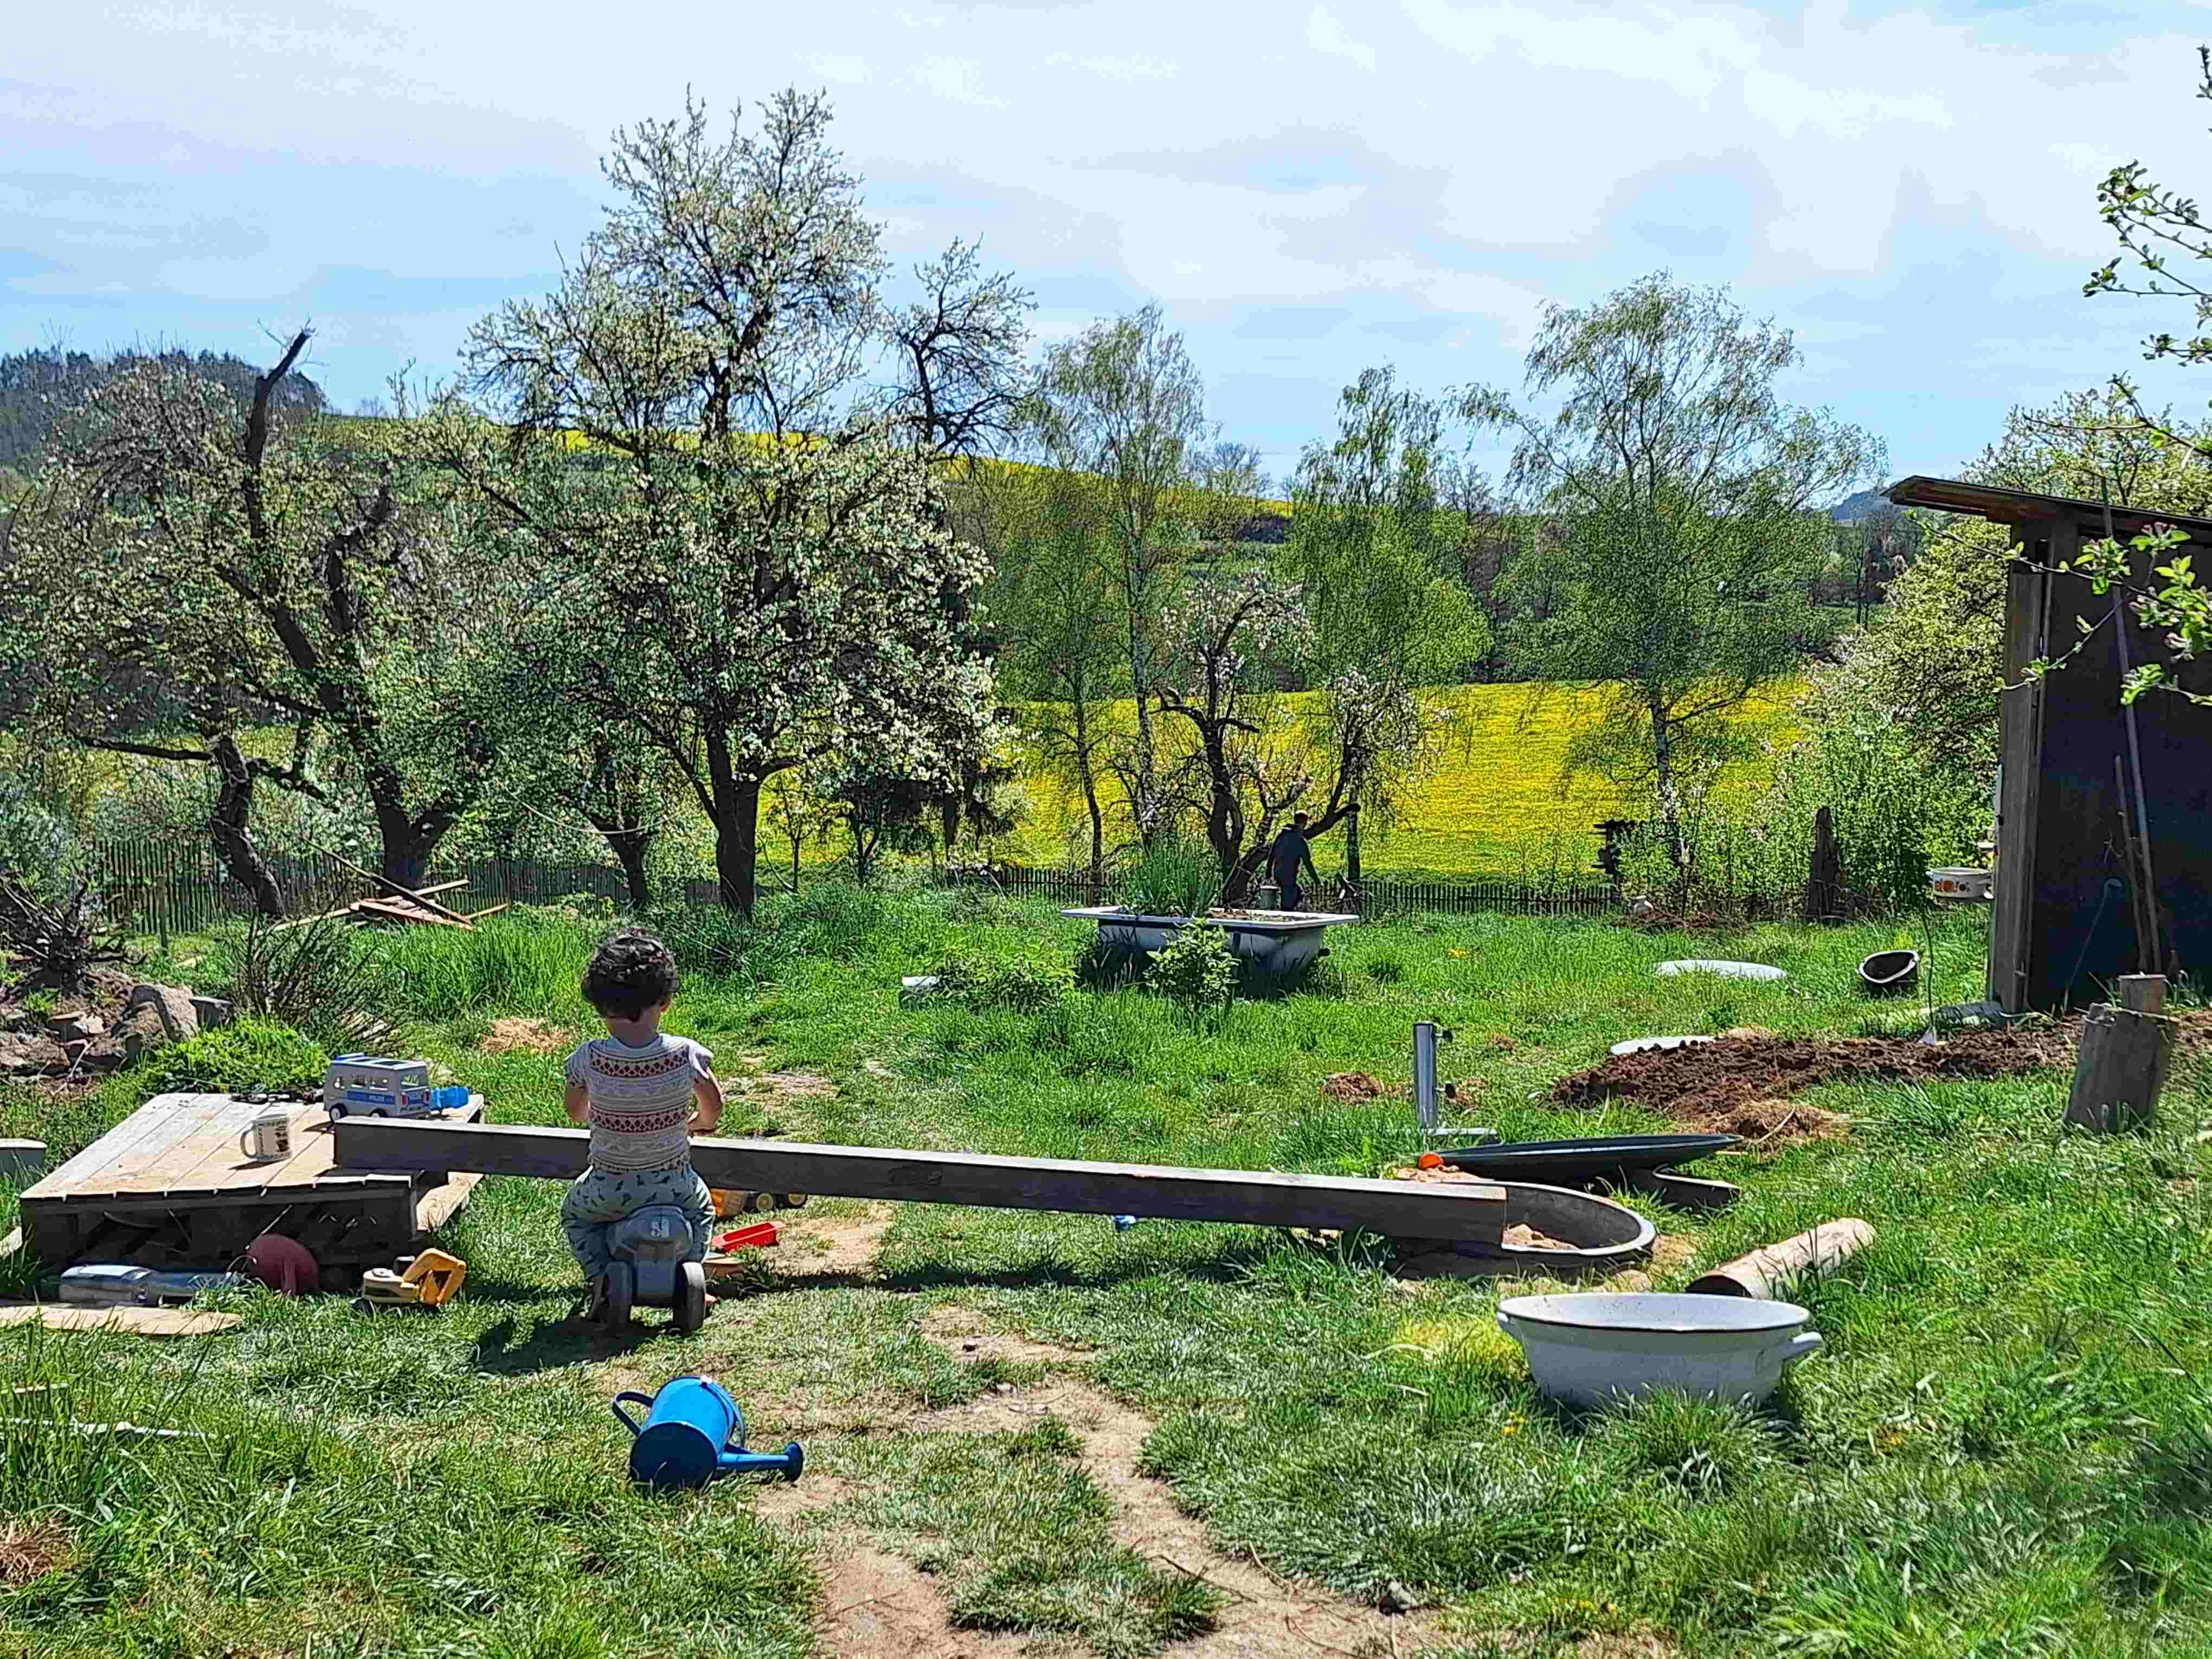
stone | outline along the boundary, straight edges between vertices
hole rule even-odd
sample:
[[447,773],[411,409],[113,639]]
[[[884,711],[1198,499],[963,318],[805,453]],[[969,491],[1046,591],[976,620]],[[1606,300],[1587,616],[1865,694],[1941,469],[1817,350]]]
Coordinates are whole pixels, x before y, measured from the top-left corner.
[[169,1029],[155,1003],[137,1003],[124,1012],[114,1032],[125,1063],[134,1063],[144,1054],[169,1042]]
[[941,988],[941,976],[933,975],[902,976],[899,1001],[902,1006],[915,1006],[924,1003],[939,994]]
[[46,1145],[39,1140],[0,1139],[0,1178],[27,1182],[40,1174],[45,1165]]
[[200,1025],[192,995],[181,988],[142,983],[135,987],[125,1006],[124,1020],[127,1028],[140,1009],[149,1007],[154,1009],[167,1041],[180,1041],[197,1034]]
[[234,1022],[235,1012],[234,1005],[226,1000],[194,994],[189,998],[200,1030],[207,1030],[229,1025]]
[[64,1044],[86,1042],[106,1032],[106,1023],[98,1014],[84,1012],[52,1017],[46,1023],[47,1032],[55,1040]]
[[42,1035],[12,1033],[0,1035],[0,1076],[22,1078],[62,1074],[69,1069],[68,1057],[60,1046]]

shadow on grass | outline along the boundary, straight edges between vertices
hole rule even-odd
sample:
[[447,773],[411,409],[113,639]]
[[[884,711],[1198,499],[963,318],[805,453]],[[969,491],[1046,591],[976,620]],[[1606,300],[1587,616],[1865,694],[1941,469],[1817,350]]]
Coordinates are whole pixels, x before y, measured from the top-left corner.
[[542,1320],[524,1329],[514,1316],[503,1317],[479,1334],[472,1359],[478,1370],[493,1375],[516,1376],[582,1363],[599,1363],[628,1354],[665,1334],[678,1335],[672,1322],[634,1321],[623,1330],[614,1331],[581,1319],[583,1299],[580,1295],[573,1299],[568,1315],[559,1320]]

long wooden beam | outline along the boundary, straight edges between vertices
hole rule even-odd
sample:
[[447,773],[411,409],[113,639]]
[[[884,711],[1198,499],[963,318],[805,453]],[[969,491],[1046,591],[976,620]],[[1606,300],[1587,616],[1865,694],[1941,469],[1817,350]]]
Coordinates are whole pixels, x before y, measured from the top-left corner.
[[[692,1142],[692,1165],[711,1187],[744,1190],[803,1192],[817,1195],[1107,1214],[1285,1227],[1363,1229],[1404,1237],[1495,1243],[1502,1238],[1507,1200],[1502,1187],[1477,1183],[1413,1184],[1366,1179],[742,1139],[704,1139]],[[347,1171],[463,1171],[566,1179],[586,1166],[589,1132],[578,1128],[381,1119],[349,1115],[332,1126],[336,1163]]]

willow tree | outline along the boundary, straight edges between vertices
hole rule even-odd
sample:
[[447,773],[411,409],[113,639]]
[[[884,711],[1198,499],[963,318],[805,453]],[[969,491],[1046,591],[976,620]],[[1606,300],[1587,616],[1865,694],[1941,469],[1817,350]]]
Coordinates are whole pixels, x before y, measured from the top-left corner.
[[[954,770],[945,733],[988,727],[992,678],[974,626],[982,556],[951,532],[933,471],[949,445],[990,430],[1003,404],[1018,296],[957,254],[936,270],[924,310],[891,316],[879,295],[886,264],[856,179],[829,143],[827,104],[789,91],[769,102],[757,131],[711,137],[703,106],[617,132],[605,172],[617,201],[550,296],[506,305],[471,332],[465,381],[419,429],[428,452],[531,548],[538,602],[573,624],[573,672],[547,675],[542,694],[573,701],[648,748],[694,795],[713,825],[722,900],[750,914],[754,905],[762,786],[780,772],[856,753],[899,752],[925,776]],[[903,395],[870,379],[888,352]]]
[[1148,841],[1161,827],[1164,809],[1155,725],[1161,615],[1173,599],[1176,576],[1197,539],[1192,507],[1220,493],[1193,489],[1199,465],[1218,453],[1206,448],[1215,432],[1206,419],[1202,380],[1178,333],[1168,330],[1156,304],[1115,320],[1100,322],[1049,350],[1028,410],[1028,426],[1043,457],[1055,466],[1096,477],[1103,493],[1103,562],[1118,592],[1136,725],[1135,748],[1127,769],[1139,830]]
[[[1462,666],[1482,659],[1492,647],[1488,622],[1462,576],[1461,526],[1441,496],[1449,474],[1444,406],[1398,385],[1393,370],[1369,369],[1342,392],[1336,439],[1307,447],[1293,480],[1291,529],[1280,565],[1300,586],[1303,606],[1311,620],[1317,676],[1327,685],[1361,686],[1358,695],[1322,699],[1322,719],[1333,721],[1340,708],[1358,725],[1378,700],[1401,702],[1419,688],[1455,681]],[[1346,825],[1347,876],[1359,881],[1362,808],[1387,809],[1393,780],[1388,767],[1356,768]]]
[[1812,587],[1827,554],[1826,504],[1877,476],[1884,456],[1878,441],[1826,414],[1784,405],[1774,384],[1800,357],[1788,331],[1747,318],[1723,290],[1684,288],[1661,272],[1585,308],[1551,307],[1526,358],[1525,402],[1482,386],[1463,394],[1463,414],[1517,438],[1508,483],[1555,518],[1559,531],[1521,556],[1557,596],[1551,616],[1521,625],[1510,642],[1525,671],[1541,680],[1601,682],[1612,693],[1604,720],[1571,748],[1570,764],[1600,765],[1622,781],[1650,787],[1676,865],[1684,858],[1682,788],[1687,769],[1726,757],[1732,740],[1729,717],[1752,697],[1793,674],[1832,630],[1812,601]]

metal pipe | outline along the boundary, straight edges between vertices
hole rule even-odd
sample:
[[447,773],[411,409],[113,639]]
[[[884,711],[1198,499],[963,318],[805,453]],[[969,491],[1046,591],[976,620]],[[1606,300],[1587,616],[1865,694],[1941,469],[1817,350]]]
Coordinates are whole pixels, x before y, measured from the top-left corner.
[[1423,1131],[1432,1133],[1438,1127],[1439,1115],[1437,1065],[1437,1025],[1430,1020],[1414,1024],[1413,1088],[1417,1111]]

